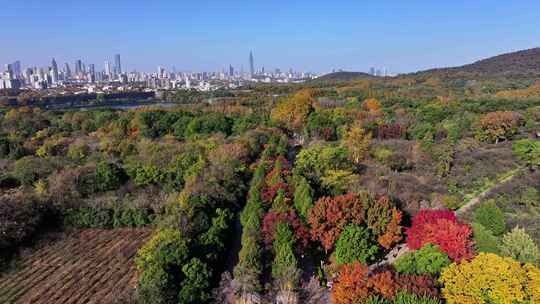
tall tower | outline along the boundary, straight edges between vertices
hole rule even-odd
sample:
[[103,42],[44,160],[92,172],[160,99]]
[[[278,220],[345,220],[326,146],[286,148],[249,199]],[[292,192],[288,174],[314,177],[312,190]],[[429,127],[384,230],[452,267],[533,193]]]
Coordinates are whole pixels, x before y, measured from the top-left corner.
[[71,74],[71,70],[68,63],[66,61],[64,68],[65,79],[63,80],[66,80],[71,79],[72,75]]
[[254,59],[252,51],[251,50],[249,58],[250,70],[250,76],[252,79],[255,74]]
[[54,58],[53,57],[51,64],[51,73],[52,83],[55,84],[58,82],[58,67],[56,62]]
[[109,61],[105,61],[104,63],[105,69],[105,73],[109,79],[110,80],[112,72],[111,74],[111,67]]
[[75,73],[78,77],[79,76],[82,74],[83,70],[82,65],[82,61],[80,60],[76,60],[75,65]]
[[115,57],[115,63],[114,67],[115,69],[115,73],[119,74],[123,74],[122,73],[121,63],[120,54],[116,54]]

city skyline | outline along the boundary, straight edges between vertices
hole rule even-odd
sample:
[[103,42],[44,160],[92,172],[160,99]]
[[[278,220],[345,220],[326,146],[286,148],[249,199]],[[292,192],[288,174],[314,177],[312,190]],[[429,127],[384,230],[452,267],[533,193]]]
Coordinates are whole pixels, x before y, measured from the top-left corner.
[[354,71],[367,71],[372,66],[383,66],[397,73],[411,72],[438,66],[453,66],[498,54],[538,46],[535,30],[540,24],[536,13],[540,7],[540,3],[530,0],[517,3],[494,3],[486,0],[472,1],[459,0],[448,3],[435,3],[426,1],[361,3],[357,1],[343,1],[338,5],[324,1],[300,1],[293,3],[278,0],[270,3],[228,3],[207,0],[201,3],[166,1],[152,4],[122,1],[106,2],[100,0],[89,2],[85,8],[85,22],[81,22],[76,13],[76,4],[63,0],[51,3],[39,1],[9,2],[3,4],[0,16],[5,24],[21,24],[4,31],[4,41],[9,41],[9,47],[0,48],[0,63],[4,64],[20,60],[28,65],[43,66],[53,57],[60,62],[72,62],[82,56],[88,61],[102,66],[104,58],[116,53],[123,54],[126,70],[150,71],[159,65],[187,71],[228,69],[229,64],[249,70],[245,57],[245,50],[253,50],[257,56],[257,61],[267,67],[292,68],[320,73],[338,69]]
[[0,89],[35,89],[39,90],[50,89],[64,89],[75,86],[85,86],[88,91],[95,91],[95,85],[106,86],[110,84],[125,85],[135,84],[150,89],[192,89],[192,80],[196,82],[197,86],[196,90],[208,91],[226,87],[235,88],[249,82],[264,82],[268,83],[277,82],[287,83],[292,82],[301,82],[318,77],[314,73],[296,71],[291,68],[286,72],[278,68],[271,71],[265,70],[264,66],[256,68],[253,52],[250,51],[248,60],[249,70],[246,74],[242,66],[239,72],[229,63],[228,70],[224,68],[220,71],[178,72],[174,67],[169,70],[159,65],[156,72],[127,71],[123,68],[121,54],[115,54],[112,68],[108,59],[103,62],[103,68],[98,67],[93,63],[88,63],[81,59],[77,59],[73,64],[74,72],[72,72],[69,62],[65,62],[63,68],[59,69],[56,58],[53,57],[49,65],[43,66],[26,66],[19,60],[4,65],[4,70],[0,75]]

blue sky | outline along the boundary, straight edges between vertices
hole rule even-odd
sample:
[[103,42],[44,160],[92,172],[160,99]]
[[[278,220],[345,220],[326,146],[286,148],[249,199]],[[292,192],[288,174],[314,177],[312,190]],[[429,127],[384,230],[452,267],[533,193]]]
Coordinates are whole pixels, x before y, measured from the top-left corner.
[[1,2],[0,13],[2,40],[0,44],[0,65],[20,59],[24,65],[47,65],[53,56],[61,64],[79,59],[103,69],[103,61],[118,53],[122,55],[123,65],[130,70],[155,70],[158,64],[168,68],[174,66],[179,70],[218,70],[231,65],[247,69],[249,51],[253,50],[257,67],[295,69],[323,72],[341,68],[346,70],[367,71],[371,66],[386,67],[393,72],[405,72],[434,67],[459,65],[490,56],[510,51],[540,46],[540,0],[510,1],[462,0],[442,1],[399,0],[373,1],[319,1],[252,0],[248,1],[173,0],[161,1],[92,0],[84,1],[62,0],[6,0]]

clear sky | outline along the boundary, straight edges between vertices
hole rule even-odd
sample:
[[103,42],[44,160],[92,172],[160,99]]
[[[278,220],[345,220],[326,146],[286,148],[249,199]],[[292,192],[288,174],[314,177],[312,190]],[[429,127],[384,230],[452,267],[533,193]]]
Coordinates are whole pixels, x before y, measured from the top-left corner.
[[80,59],[102,69],[104,60],[112,61],[115,53],[121,53],[124,68],[154,71],[159,64],[167,68],[175,66],[179,71],[202,70],[213,71],[233,65],[247,70],[249,50],[253,50],[257,67],[295,69],[327,73],[333,68],[366,72],[371,66],[385,67],[394,72],[406,72],[433,67],[459,65],[501,53],[540,46],[540,1],[536,0],[447,0],[387,0],[379,1],[357,0],[346,1],[334,0],[265,0],[196,1],[176,0],[89,0],[85,1],[65,0],[0,0],[1,41],[0,46],[0,65],[20,59],[24,67],[31,65],[46,66],[54,56],[60,64]]

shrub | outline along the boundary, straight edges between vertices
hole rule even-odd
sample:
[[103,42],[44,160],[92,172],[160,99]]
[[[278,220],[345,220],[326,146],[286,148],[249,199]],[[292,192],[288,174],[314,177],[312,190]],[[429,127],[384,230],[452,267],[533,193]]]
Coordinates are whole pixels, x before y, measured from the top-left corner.
[[527,303],[531,297],[537,297],[534,290],[535,286],[531,285],[532,281],[528,274],[527,268],[522,267],[520,263],[510,258],[502,257],[489,253],[481,253],[471,261],[464,261],[460,263],[454,263],[444,269],[438,281],[443,285],[442,292],[443,296],[449,304],[474,303]]
[[500,242],[499,238],[493,235],[491,231],[487,229],[482,225],[478,223],[472,223],[473,232],[473,236],[477,252],[483,252],[490,253],[499,254],[499,242]]
[[496,236],[503,234],[506,230],[506,226],[503,212],[496,204],[494,200],[488,200],[482,204],[475,210],[474,217],[474,221],[480,224],[492,232]]
[[46,206],[30,195],[19,192],[6,193],[0,196],[0,253],[4,253],[20,244],[36,233],[46,214]]
[[112,228],[114,225],[113,210],[104,208],[84,207],[79,208],[69,208],[63,211],[64,224],[68,226],[72,226],[78,228]]
[[451,262],[447,254],[441,251],[437,245],[427,244],[417,251],[410,252],[398,258],[394,265],[397,271],[401,273],[414,274],[420,275],[425,274],[437,275],[444,267],[448,266]]
[[526,163],[528,167],[532,168],[536,168],[540,167],[540,141],[535,141],[528,139],[524,139],[515,142],[512,146],[512,150],[514,154],[518,158]]
[[540,252],[538,247],[535,243],[533,239],[526,233],[524,229],[519,227],[516,227],[502,237],[502,242],[500,246],[500,251],[503,256],[507,256],[512,258],[523,263],[530,263],[540,265]]
[[470,238],[472,237],[472,230],[470,226],[458,222],[453,212],[446,210],[437,210],[423,209],[412,219],[412,226],[406,231],[407,235],[407,244],[409,248],[414,250],[419,249],[428,243],[437,245],[454,261],[459,261],[463,259],[468,259],[473,257],[473,244]]
[[95,172],[96,186],[98,191],[104,191],[115,190],[120,186],[125,175],[122,169],[116,165],[112,163],[103,162],[99,162],[96,167]]
[[31,156],[27,156],[16,161],[13,169],[12,174],[21,184],[26,185],[31,185],[40,178],[44,178],[50,174],[54,171],[54,167],[49,161],[44,159]]
[[385,160],[385,164],[392,170],[398,172],[404,171],[410,168],[411,167],[408,163],[407,159],[404,155],[396,153],[392,153],[391,155],[387,156]]
[[375,239],[371,232],[366,228],[355,225],[348,225],[341,234],[336,244],[335,255],[336,262],[338,265],[347,264],[359,261],[364,264],[369,263],[375,260],[375,257],[379,249]]
[[519,126],[522,124],[523,118],[520,113],[508,111],[498,111],[489,113],[482,117],[477,127],[476,136],[479,140],[484,141],[497,143],[503,140],[509,140],[513,135],[517,133]]

